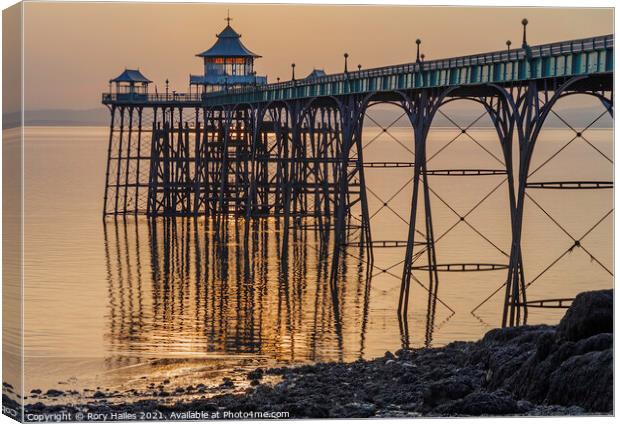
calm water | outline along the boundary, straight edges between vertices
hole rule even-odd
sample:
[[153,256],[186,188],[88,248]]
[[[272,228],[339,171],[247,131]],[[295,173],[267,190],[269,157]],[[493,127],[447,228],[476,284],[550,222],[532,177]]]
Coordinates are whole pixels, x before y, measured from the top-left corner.
[[[209,220],[148,223],[144,218],[102,222],[101,213],[108,128],[34,127],[26,129],[25,306],[26,389],[60,387],[135,387],[167,376],[191,383],[240,372],[245,367],[319,361],[371,358],[401,347],[405,338],[411,346],[440,345],[456,340],[474,340],[501,322],[501,295],[494,297],[472,315],[471,310],[505,281],[505,271],[473,273],[441,273],[436,316],[427,317],[425,289],[413,282],[407,334],[402,333],[396,312],[404,248],[376,249],[372,279],[366,280],[364,259],[350,254],[337,294],[328,289],[329,263],[321,254],[312,230],[288,241],[287,255],[281,256],[283,239],[277,220],[262,220],[253,231],[248,245],[243,244],[243,224],[230,220],[228,242],[215,243]],[[503,176],[461,178],[431,177],[433,217],[436,236],[446,233],[437,243],[438,263],[463,262],[507,263],[509,244],[507,189]],[[528,291],[529,299],[570,297],[583,290],[611,287],[612,235],[613,214],[608,216],[581,241],[587,251],[574,249],[533,283]],[[374,240],[405,240],[411,192],[411,169],[367,170]],[[612,190],[569,191],[531,190],[532,198],[577,239],[613,208]],[[453,128],[433,130],[428,155],[438,152],[451,140],[457,139],[432,159],[430,169],[502,167],[491,155],[502,157],[492,129],[470,130],[471,139]],[[527,202],[524,253],[526,280],[531,281],[573,243],[532,201]],[[584,180],[613,180],[612,164],[582,140],[576,140],[533,176],[531,181]],[[413,161],[410,130],[398,127],[376,137],[380,130],[370,127],[364,132],[367,143],[376,138],[364,152],[366,161]],[[546,129],[543,133],[532,170],[574,137],[571,130]],[[605,155],[613,157],[612,130],[590,129],[583,135]],[[531,309],[529,323],[557,322],[563,310]],[[467,222],[458,224],[459,218],[482,200],[486,200],[467,216]],[[424,272],[413,274],[425,285]],[[394,195],[387,208],[381,205]]]

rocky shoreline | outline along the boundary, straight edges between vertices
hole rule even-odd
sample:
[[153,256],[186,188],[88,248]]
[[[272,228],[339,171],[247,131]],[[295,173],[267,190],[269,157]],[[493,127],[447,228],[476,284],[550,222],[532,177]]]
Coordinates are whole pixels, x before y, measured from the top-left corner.
[[[117,404],[110,401],[111,394],[104,392],[91,393],[80,405],[63,404],[47,405],[42,402],[26,404],[26,413],[40,416],[44,414],[87,414],[91,417],[130,419],[145,411],[154,412],[150,419],[182,418],[198,410],[217,418],[257,418],[256,412],[286,412],[289,418],[311,418],[524,415],[584,415],[613,413],[613,290],[580,293],[558,326],[537,325],[491,330],[478,342],[454,342],[444,347],[387,352],[383,357],[368,361],[361,360],[351,363],[325,363],[290,368],[258,369],[246,375],[252,385],[243,393],[220,394],[204,387],[178,388],[174,390],[194,395],[191,400],[176,401],[163,404],[158,397]],[[230,388],[232,381],[223,381],[221,388]],[[3,404],[14,402],[3,395]],[[224,411],[238,415],[219,415]],[[194,417],[204,419],[206,415]]]

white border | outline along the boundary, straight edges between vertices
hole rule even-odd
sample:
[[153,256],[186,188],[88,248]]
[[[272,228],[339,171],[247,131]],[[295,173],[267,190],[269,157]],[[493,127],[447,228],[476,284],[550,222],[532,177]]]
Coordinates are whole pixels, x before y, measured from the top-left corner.
[[[609,0],[590,0],[586,2],[573,0],[555,0],[519,1],[509,0],[505,1],[477,0],[441,0],[427,1],[405,0],[390,0],[384,1],[374,0],[342,0],[338,1],[320,0],[309,1],[297,0],[271,0],[267,1],[247,0],[212,0],[208,1],[190,0],[179,1],[171,0],[166,1],[158,0],[135,0],[131,1],[119,0],[110,0],[106,2],[131,3],[197,3],[230,4],[302,4],[325,5],[378,5],[387,6],[396,5],[419,6],[454,6],[458,7],[475,6],[500,7],[534,7],[615,8],[616,2]],[[469,424],[481,419],[490,422],[508,420],[512,423],[531,422],[532,419],[545,419],[545,422],[555,424],[567,419],[575,423],[579,423],[594,420],[598,422],[609,421],[615,419],[610,417],[590,417],[528,418],[524,417],[512,418],[458,418],[459,423]],[[24,64],[24,55],[22,54],[22,107],[25,107]],[[614,373],[614,403],[616,408],[620,406],[618,391],[615,386],[616,377]],[[13,0],[0,0],[2,10],[18,2]],[[617,215],[614,213],[614,240],[618,239]],[[0,424],[16,422],[3,415],[0,418]],[[25,7],[22,16],[22,52],[24,44],[24,23]],[[615,249],[614,254],[614,270],[618,261],[620,253]],[[620,169],[614,168],[614,181],[619,181]],[[22,173],[24,174],[24,147],[22,141]],[[615,129],[615,119],[614,122],[614,144],[620,139]],[[372,422],[396,421],[396,419],[373,419]],[[614,19],[614,34],[618,32],[618,23]],[[24,205],[24,185],[22,185],[22,209]],[[618,44],[615,43],[615,58],[618,58]],[[615,302],[615,316],[617,316],[619,302]],[[618,82],[615,78],[614,83],[614,91],[617,92]],[[614,208],[617,209],[618,199],[614,196]],[[354,422],[354,420],[341,419],[337,422]],[[85,2],[77,0],[64,0],[61,2]],[[429,417],[415,421],[430,422]],[[322,420],[304,420],[304,422],[314,423]],[[262,423],[266,421],[237,421],[246,423],[251,422]],[[22,233],[22,267],[23,263],[23,231]],[[615,368],[618,363],[617,355],[614,362]],[[23,269],[22,271],[22,296],[23,292]],[[22,330],[24,309],[22,306]],[[24,376],[22,371],[22,388],[24,381]],[[24,112],[22,108],[22,122],[24,118]],[[397,420],[401,423],[409,420]],[[23,330],[22,332],[22,347],[23,345]],[[0,21],[0,35],[1,33],[1,19]],[[616,156],[614,148],[614,162]],[[22,213],[22,227],[24,225]],[[24,131],[22,127],[22,140]],[[0,151],[0,164],[2,156]],[[2,59],[0,54],[0,66]],[[0,84],[0,96],[2,89]]]

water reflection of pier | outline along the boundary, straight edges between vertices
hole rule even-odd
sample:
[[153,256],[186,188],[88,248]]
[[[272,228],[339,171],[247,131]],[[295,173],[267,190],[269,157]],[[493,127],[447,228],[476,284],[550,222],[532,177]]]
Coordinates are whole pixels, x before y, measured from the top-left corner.
[[363,355],[368,309],[370,283],[362,255],[357,261],[351,256],[343,260],[350,271],[340,274],[337,284],[330,284],[330,257],[322,246],[315,230],[293,231],[285,246],[279,220],[255,220],[248,230],[236,220],[227,221],[228,230],[222,238],[215,236],[211,221],[197,221],[189,218],[149,221],[135,220],[108,222],[104,226],[110,302],[109,317],[109,344],[114,354],[132,356],[155,354],[183,355],[209,352],[240,354],[266,354],[280,360],[320,360],[324,354],[333,359],[343,359],[345,343],[348,351]]
[[[248,228],[239,220],[227,220],[227,231],[217,230],[213,221],[175,218],[152,221],[138,219],[105,222],[104,230],[109,286],[109,329],[107,336],[110,352],[116,362],[128,363],[139,357],[210,355],[264,355],[279,361],[353,360],[364,356],[369,314],[371,279],[363,248],[341,256],[341,271],[333,283],[330,275],[331,259],[330,252],[316,227],[307,223],[291,231],[286,245],[281,221],[272,219],[254,220]],[[435,317],[428,315],[426,325],[425,344],[431,344]],[[401,323],[401,336],[404,345],[410,344],[407,323]],[[433,299],[429,296],[429,311],[434,312]]]

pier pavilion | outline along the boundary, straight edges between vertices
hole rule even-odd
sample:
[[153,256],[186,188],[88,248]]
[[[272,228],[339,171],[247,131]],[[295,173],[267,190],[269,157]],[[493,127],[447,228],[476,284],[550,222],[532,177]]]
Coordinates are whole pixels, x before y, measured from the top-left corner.
[[204,68],[204,75],[190,75],[190,86],[200,87],[202,93],[225,90],[232,88],[241,88],[266,84],[268,79],[264,76],[257,76],[254,70],[254,60],[261,57],[244,46],[241,40],[241,34],[237,33],[230,25],[231,17],[226,17],[227,25],[217,36],[217,42],[210,48],[195,56],[203,58]]

